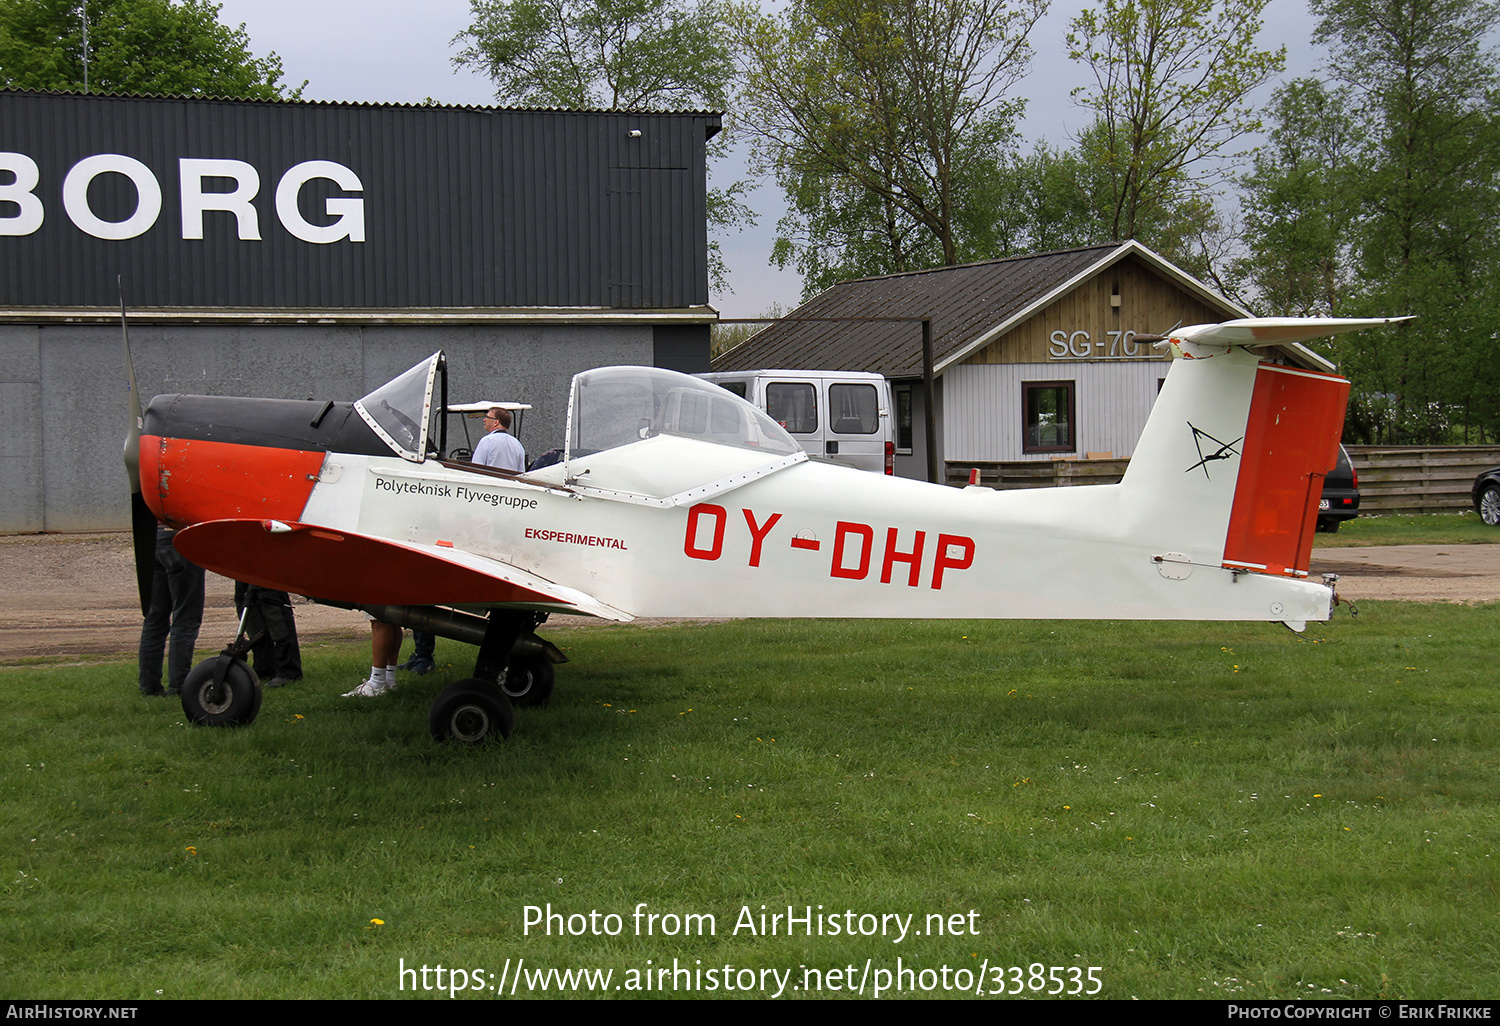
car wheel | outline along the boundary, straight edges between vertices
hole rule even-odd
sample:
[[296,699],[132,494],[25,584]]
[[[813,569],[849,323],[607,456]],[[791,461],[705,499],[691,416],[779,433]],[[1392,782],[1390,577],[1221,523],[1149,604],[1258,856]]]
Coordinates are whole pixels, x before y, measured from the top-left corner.
[[1481,494],[1477,506],[1480,517],[1487,524],[1493,526],[1500,526],[1500,485],[1491,484],[1485,487]]

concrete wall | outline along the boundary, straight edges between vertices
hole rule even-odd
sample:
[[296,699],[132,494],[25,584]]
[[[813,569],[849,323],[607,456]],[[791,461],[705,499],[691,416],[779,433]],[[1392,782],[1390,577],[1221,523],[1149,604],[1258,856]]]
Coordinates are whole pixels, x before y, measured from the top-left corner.
[[[131,349],[143,404],[155,395],[173,393],[354,400],[441,348],[449,358],[449,401],[510,400],[532,403],[520,437],[530,456],[562,443],[569,381],[575,372],[602,365],[653,364],[653,328],[650,324],[595,326],[523,325],[338,326],[315,325],[176,326],[131,323]],[[5,410],[10,444],[0,456],[0,533],[126,529],[129,524],[128,487],[120,455],[127,426],[127,388],[119,325],[64,324],[60,325],[0,325],[0,409]]]
[[4,528],[9,532],[41,530],[43,520],[42,394],[39,331],[35,326],[0,325],[0,411],[4,411],[10,444],[0,451],[0,525],[16,525]]

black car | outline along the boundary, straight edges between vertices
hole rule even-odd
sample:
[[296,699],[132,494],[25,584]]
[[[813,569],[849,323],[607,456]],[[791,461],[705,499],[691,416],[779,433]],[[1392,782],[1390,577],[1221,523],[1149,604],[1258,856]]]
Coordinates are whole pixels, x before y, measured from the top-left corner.
[[1340,444],[1337,464],[1325,477],[1316,525],[1318,531],[1329,533],[1337,532],[1342,521],[1356,518],[1360,500],[1357,474],[1346,449]]
[[1500,466],[1485,471],[1477,477],[1472,488],[1472,501],[1475,509],[1485,524],[1493,526],[1500,526]]

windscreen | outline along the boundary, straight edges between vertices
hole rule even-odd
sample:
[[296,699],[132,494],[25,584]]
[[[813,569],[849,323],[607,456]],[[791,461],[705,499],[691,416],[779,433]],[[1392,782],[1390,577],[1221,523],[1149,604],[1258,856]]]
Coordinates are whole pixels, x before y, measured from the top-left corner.
[[409,460],[420,462],[425,458],[433,400],[433,384],[443,358],[441,350],[355,402],[356,411],[396,453]]

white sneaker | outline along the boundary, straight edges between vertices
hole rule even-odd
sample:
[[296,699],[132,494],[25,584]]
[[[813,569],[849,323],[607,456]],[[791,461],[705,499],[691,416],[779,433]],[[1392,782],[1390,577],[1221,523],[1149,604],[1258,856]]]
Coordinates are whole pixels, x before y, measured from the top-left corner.
[[374,697],[395,689],[395,683],[380,684],[368,678],[357,687],[343,694],[342,697]]

